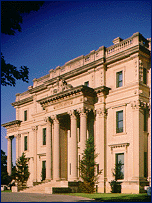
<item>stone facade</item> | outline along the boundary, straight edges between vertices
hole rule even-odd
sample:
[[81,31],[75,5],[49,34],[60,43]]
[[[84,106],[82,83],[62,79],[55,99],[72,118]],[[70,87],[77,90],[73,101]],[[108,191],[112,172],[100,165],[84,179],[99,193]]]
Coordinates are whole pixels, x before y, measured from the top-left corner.
[[[68,62],[63,66],[50,70],[49,74],[37,79],[33,79],[33,86],[29,86],[28,90],[20,94],[16,94],[16,101],[12,104],[16,110],[16,120],[2,125],[7,129],[8,149],[8,173],[11,174],[11,140],[16,137],[16,159],[24,152],[29,160],[30,177],[28,181],[28,186],[33,185],[33,182],[39,182],[43,179],[57,181],[65,180],[70,181],[76,181],[80,180],[79,163],[85,148],[85,143],[88,137],[92,135],[94,136],[96,151],[99,155],[96,159],[97,165],[97,170],[104,169],[99,178],[98,192],[105,193],[111,192],[110,181],[114,179],[112,175],[112,170],[119,161],[122,163],[121,172],[123,176],[120,180],[122,193],[137,193],[142,192],[145,185],[151,184],[151,93],[151,39],[145,39],[139,32],[124,40],[119,37],[113,40],[114,45],[107,48],[103,46],[96,51],[94,50],[87,55],[78,57]],[[46,171],[42,177],[42,168]]]

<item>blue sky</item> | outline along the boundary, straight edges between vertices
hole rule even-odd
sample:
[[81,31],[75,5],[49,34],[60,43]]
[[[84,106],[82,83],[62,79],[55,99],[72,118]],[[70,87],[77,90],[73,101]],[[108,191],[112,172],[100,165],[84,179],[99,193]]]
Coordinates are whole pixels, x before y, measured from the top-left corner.
[[[15,101],[15,93],[21,93],[27,90],[28,86],[33,85],[32,79],[38,78],[49,73],[49,70],[63,65],[68,61],[79,56],[88,54],[91,50],[97,50],[100,46],[110,47],[114,38],[119,37],[125,39],[131,36],[136,32],[140,32],[145,38],[151,38],[151,1],[70,1],[59,1],[61,2],[46,1],[39,11],[28,14],[24,14],[23,17],[22,32],[17,32],[15,36],[9,36],[1,34],[1,51],[3,54],[7,63],[10,63],[19,68],[21,66],[26,66],[30,69],[29,78],[29,83],[24,83],[18,80],[15,87],[1,87],[1,123],[5,123],[16,119],[15,114],[15,110],[10,104]],[[1,131],[1,149],[7,153],[7,140],[5,139],[6,131],[2,126]],[[13,162],[15,162],[15,151],[13,147]],[[15,146],[15,138],[12,145]]]

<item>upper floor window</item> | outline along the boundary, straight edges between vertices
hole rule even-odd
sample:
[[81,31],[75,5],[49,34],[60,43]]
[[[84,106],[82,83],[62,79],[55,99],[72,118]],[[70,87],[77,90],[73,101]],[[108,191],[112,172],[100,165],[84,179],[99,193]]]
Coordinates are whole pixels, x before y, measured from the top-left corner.
[[27,121],[27,110],[25,110],[24,113],[24,121]]
[[144,109],[144,131],[147,131],[147,111],[148,110]]
[[117,87],[122,87],[123,85],[123,75],[122,71],[118,72],[116,74],[116,87],[119,88]]
[[115,173],[116,177],[116,180],[123,179],[124,179],[124,153],[118,153],[120,154],[116,154],[116,163],[115,168],[116,166],[115,170],[116,169],[115,171],[116,175]]
[[117,111],[116,114],[116,133],[120,133],[123,132],[123,110],[119,111]]
[[87,82],[84,82],[84,86],[90,87],[89,86],[89,81],[85,81]]
[[28,150],[27,149],[27,136],[24,136],[24,151]]
[[43,145],[46,145],[46,128],[43,128]]
[[143,83],[146,84],[147,84],[147,72],[146,68],[143,68]]

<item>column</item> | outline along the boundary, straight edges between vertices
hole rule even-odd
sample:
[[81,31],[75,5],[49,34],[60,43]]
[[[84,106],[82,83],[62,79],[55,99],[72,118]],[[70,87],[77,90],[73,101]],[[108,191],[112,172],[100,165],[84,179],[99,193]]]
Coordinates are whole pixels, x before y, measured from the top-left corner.
[[106,115],[104,107],[103,108],[97,109],[96,112],[96,144],[95,142],[96,148],[96,154],[98,154],[97,158],[96,159],[98,165],[99,163],[99,170],[103,170],[100,176],[99,175],[99,180],[100,184],[99,184],[101,192],[104,193],[105,193],[106,174]]
[[16,161],[18,159],[19,155],[19,140],[18,135],[17,133],[14,137],[16,138]]
[[87,117],[86,112],[84,108],[83,107],[80,111],[80,146],[81,144],[80,148],[81,154],[84,153],[86,141],[87,135]]
[[38,126],[34,126],[32,127],[33,133],[33,159],[34,163],[33,172],[33,182],[37,182],[37,134]]
[[59,159],[60,161],[59,156],[59,121],[57,117],[58,116],[54,116],[53,118],[54,122],[54,140],[53,155],[53,180],[59,180],[60,176],[58,175],[60,174],[59,167]]
[[49,116],[46,120],[47,121],[47,125],[46,138],[46,178],[47,180],[51,180],[51,135],[52,127]]
[[74,111],[72,111],[68,114],[70,114],[71,124],[71,132],[68,136],[68,180],[72,181],[77,180],[78,176],[78,160],[77,143],[77,119]]
[[8,141],[7,146],[7,170],[9,177],[11,175],[12,171],[12,137],[6,136],[8,137],[6,137]]

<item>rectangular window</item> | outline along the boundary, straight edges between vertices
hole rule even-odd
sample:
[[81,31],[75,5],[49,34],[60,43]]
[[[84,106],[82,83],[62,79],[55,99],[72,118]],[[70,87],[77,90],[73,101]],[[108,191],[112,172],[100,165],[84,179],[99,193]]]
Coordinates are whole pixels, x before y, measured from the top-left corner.
[[28,150],[27,149],[27,136],[24,136],[24,151]]
[[46,145],[46,128],[43,128],[43,145]]
[[25,110],[24,113],[24,121],[27,121],[27,110]]
[[148,110],[144,109],[144,131],[147,131],[147,111]]
[[89,86],[89,81],[85,81],[87,82],[84,82],[84,86],[90,87]]
[[116,74],[116,87],[119,88],[117,87],[122,87],[123,85],[123,76],[122,71],[118,72]]
[[124,153],[119,153],[121,154],[116,154],[116,163],[115,168],[116,166],[115,171],[115,176],[116,180],[123,179],[124,179]]
[[144,152],[144,177],[148,178],[147,177],[148,175],[147,172],[148,165],[147,162],[147,152]]
[[42,161],[42,180],[45,180],[46,176],[46,161]]
[[147,72],[146,68],[143,68],[143,83],[146,84],[147,84]]
[[99,174],[99,164],[97,164],[97,174]]
[[117,111],[116,114],[116,133],[120,133],[123,132],[123,110],[121,111]]

